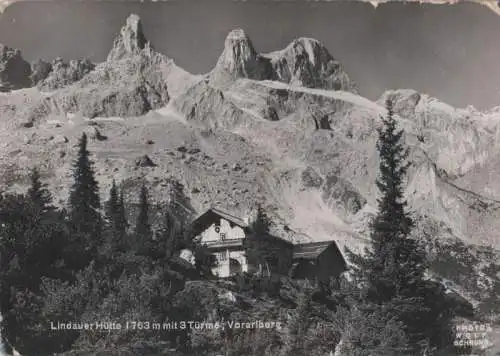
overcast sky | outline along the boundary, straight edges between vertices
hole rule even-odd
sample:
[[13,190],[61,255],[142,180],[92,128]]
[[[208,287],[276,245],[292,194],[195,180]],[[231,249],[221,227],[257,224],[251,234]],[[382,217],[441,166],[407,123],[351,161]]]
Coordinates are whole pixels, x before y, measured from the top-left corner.
[[188,0],[163,2],[95,2],[86,0],[77,2],[38,2],[13,4],[0,17],[0,43],[21,49],[25,58],[31,60],[38,58],[51,59],[61,56],[68,60],[86,56],[95,61],[103,61],[112,45],[113,38],[130,13],[136,13],[141,17],[146,35],[157,49],[171,57],[182,67],[191,72],[204,73],[212,68],[222,50],[225,36],[231,29],[239,27],[247,31],[258,52],[267,52],[285,47],[293,38],[302,36],[313,37],[323,42],[335,58],[341,61],[350,75],[358,84],[362,95],[375,100],[387,89],[412,88],[437,97],[453,105],[463,107],[470,104],[482,109],[500,105],[500,17],[485,7],[473,4],[447,5],[427,5],[391,3],[374,8],[367,3],[337,2],[280,3],[265,1],[239,2],[211,0]]

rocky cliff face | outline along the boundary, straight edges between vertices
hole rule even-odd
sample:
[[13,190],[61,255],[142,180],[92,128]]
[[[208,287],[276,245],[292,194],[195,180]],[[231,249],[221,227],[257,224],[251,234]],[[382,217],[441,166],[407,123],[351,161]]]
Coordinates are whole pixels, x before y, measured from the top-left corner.
[[0,91],[7,91],[29,87],[31,84],[30,76],[31,72],[31,65],[23,59],[21,53],[18,49],[14,49],[4,45],[0,44]]
[[[99,65],[91,72],[75,83],[60,90],[52,93],[40,100],[29,110],[24,111],[22,116],[23,122],[35,123],[51,114],[55,115],[78,114],[88,118],[103,117],[127,117],[143,115],[151,110],[166,105],[170,99],[167,81],[162,67],[169,64],[161,60],[150,66],[150,62],[157,59],[145,54],[140,54],[133,58],[127,58],[114,63],[107,62]],[[55,82],[50,81],[53,77],[49,77],[42,82],[42,88]]]
[[58,58],[50,63],[42,61],[35,62],[32,66],[32,76],[31,76],[33,84],[38,86],[42,91],[52,91],[72,84],[80,80],[95,68],[95,64],[88,59],[64,61],[62,58]]
[[31,63],[31,73],[30,77],[32,86],[35,86],[42,82],[43,80],[47,78],[52,71],[52,64],[51,62],[40,59],[37,60]]

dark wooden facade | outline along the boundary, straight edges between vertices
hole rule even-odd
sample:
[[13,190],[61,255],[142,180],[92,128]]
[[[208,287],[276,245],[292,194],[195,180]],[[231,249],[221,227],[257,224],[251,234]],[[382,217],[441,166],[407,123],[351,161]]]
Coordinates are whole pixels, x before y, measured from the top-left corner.
[[294,246],[292,267],[290,271],[290,276],[295,279],[307,279],[314,283],[327,284],[332,280],[338,280],[338,278],[347,268],[346,262],[335,241],[323,241],[321,242],[315,242],[299,244]]
[[[293,258],[293,249],[294,245],[290,242],[281,238],[269,234],[262,237],[266,242],[266,249],[271,250],[275,252],[270,254],[274,256],[274,258],[269,258],[267,262],[269,266],[270,272],[274,274],[287,275],[289,271],[292,264]],[[253,236],[250,232],[247,238],[251,239]],[[251,266],[255,272],[256,266]]]

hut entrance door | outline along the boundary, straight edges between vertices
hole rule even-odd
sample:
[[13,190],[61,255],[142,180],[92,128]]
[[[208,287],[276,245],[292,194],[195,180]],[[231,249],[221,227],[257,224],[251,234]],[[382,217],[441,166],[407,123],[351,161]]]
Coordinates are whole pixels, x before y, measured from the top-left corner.
[[230,275],[241,274],[242,272],[242,268],[241,264],[237,259],[231,258],[229,260],[229,265]]

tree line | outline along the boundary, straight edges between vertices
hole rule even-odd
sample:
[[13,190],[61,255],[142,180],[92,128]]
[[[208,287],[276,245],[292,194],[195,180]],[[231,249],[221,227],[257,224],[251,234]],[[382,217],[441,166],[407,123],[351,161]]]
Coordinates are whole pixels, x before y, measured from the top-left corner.
[[[78,332],[57,332],[50,329],[51,322],[113,319],[136,311],[141,320],[151,314],[150,320],[161,320],[176,314],[168,302],[170,296],[182,288],[184,277],[172,260],[183,247],[194,251],[196,263],[194,268],[201,275],[209,272],[211,260],[206,250],[191,240],[187,227],[188,221],[179,218],[174,209],[175,202],[167,202],[163,208],[160,226],[154,232],[151,225],[150,198],[146,185],[140,186],[138,212],[133,229],[128,222],[124,191],[113,181],[107,202],[102,203],[88,147],[88,137],[83,133],[78,146],[78,155],[73,165],[73,180],[66,208],[56,208],[51,194],[36,167],[30,173],[30,185],[25,194],[4,193],[0,195],[0,312],[3,317],[1,324],[3,343],[9,350],[13,344],[22,355],[49,355],[67,350],[76,345],[113,344],[120,340],[103,340],[98,334],[92,340]],[[143,296],[140,288],[151,291]],[[114,306],[105,302],[117,302]],[[131,301],[135,296],[137,303]]]

